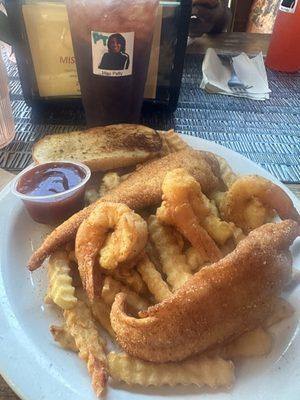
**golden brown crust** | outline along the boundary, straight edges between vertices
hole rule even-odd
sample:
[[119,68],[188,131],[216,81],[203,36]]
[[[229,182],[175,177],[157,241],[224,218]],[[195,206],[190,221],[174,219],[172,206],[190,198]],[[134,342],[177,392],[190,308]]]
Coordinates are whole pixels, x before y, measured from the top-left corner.
[[232,221],[245,232],[250,232],[252,229],[251,221],[245,212],[249,203],[253,198],[257,198],[263,206],[271,211],[275,210],[281,219],[292,219],[300,224],[300,215],[294,206],[292,201],[283,189],[276,185],[272,182],[262,177],[254,175],[248,175],[246,176],[242,176],[236,179],[229,189],[221,203],[220,208],[222,217],[227,221]]
[[46,238],[41,247],[34,252],[29,261],[28,266],[31,271],[39,267],[46,258],[55,250],[74,238],[78,228],[82,221],[87,218],[97,203],[103,201],[120,202],[125,204],[134,210],[157,204],[161,201],[162,191],[161,186],[166,173],[171,170],[180,167],[186,168],[189,173],[201,184],[202,191],[206,194],[219,189],[220,185],[219,173],[215,164],[214,167],[215,173],[212,172],[211,166],[213,158],[212,154],[209,155],[210,163],[206,162],[207,153],[188,149],[171,154],[157,160],[152,161],[143,166],[132,174],[116,188],[112,190],[95,203],[75,214],[70,218],[58,227]]
[[111,322],[118,341],[124,350],[130,354],[148,361],[159,362],[175,361],[184,359],[194,354],[203,352],[211,347],[229,340],[260,325],[269,313],[272,306],[272,298],[281,292],[291,275],[292,260],[288,248],[299,234],[299,226],[294,221],[289,220],[276,224],[267,224],[250,233],[248,237],[239,243],[236,250],[221,260],[210,266],[204,267],[170,298],[150,308],[141,314],[146,317],[138,319],[126,315],[125,301],[126,297],[123,293],[118,295],[112,307],[111,316]]
[[84,131],[79,131],[48,135],[34,144],[32,151],[32,155],[35,162],[39,163],[58,160],[73,160],[80,161],[90,167],[93,171],[114,169],[138,164],[156,156],[160,153],[162,146],[162,141],[158,133],[153,129],[142,125],[132,124],[117,124],[103,127],[97,127],[88,129]]

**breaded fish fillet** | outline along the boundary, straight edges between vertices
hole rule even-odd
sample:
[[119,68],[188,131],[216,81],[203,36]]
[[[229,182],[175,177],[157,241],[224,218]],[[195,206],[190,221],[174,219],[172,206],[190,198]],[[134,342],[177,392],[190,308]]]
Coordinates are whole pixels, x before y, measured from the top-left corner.
[[299,225],[290,219],[277,224],[269,223],[251,232],[248,237],[241,241],[233,252],[219,261],[202,269],[191,278],[171,297],[141,313],[142,318],[135,318],[126,314],[126,295],[122,293],[118,294],[112,307],[111,314],[111,321],[117,340],[123,349],[131,355],[148,361],[159,362],[178,361],[223,343],[259,326],[271,311],[273,298],[280,293],[291,277],[292,265],[292,259],[288,248],[299,234]]
[[[222,188],[222,182],[220,178],[220,171],[218,162],[215,156],[211,153],[204,152],[191,149],[186,149],[147,163],[139,168],[117,187],[97,201],[107,201],[124,203],[134,210],[140,209],[151,205],[158,204],[161,200],[162,192],[161,188],[163,180],[167,172],[179,167],[186,168],[189,173],[201,184],[202,191],[206,194],[218,189]],[[30,270],[34,270],[39,267],[46,258],[55,250],[75,237],[78,228],[81,223],[91,212],[97,202],[75,214],[62,224],[55,229],[45,240],[39,249],[34,252],[28,263]]]

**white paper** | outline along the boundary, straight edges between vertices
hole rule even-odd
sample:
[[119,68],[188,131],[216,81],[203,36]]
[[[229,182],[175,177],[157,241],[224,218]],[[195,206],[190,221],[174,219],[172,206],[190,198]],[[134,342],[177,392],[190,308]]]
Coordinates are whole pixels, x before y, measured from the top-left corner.
[[[208,48],[202,66],[203,78],[200,87],[210,93],[216,93],[238,97],[249,98],[255,100],[264,100],[269,99],[269,94],[271,91],[268,85],[268,81],[263,58],[262,53],[251,59],[244,53],[232,58],[232,64],[222,61],[218,56],[214,49]],[[232,68],[233,68],[240,82],[248,88],[244,91],[234,91],[227,85],[232,75]]]

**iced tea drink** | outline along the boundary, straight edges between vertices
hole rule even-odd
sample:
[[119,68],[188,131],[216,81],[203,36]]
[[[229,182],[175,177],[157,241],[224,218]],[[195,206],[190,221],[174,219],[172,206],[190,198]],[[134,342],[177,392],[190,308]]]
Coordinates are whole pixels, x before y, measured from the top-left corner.
[[80,86],[88,125],[92,126],[126,122],[133,123],[139,120],[148,68],[154,26],[158,4],[158,0],[66,0],[69,20]]

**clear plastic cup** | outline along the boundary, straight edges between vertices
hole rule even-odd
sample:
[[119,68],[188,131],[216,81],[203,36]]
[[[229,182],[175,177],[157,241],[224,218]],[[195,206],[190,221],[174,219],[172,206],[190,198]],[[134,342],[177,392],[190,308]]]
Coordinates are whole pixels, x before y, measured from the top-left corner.
[[158,6],[158,0],[67,0],[66,2],[82,99],[86,115],[88,127],[118,123],[135,123],[139,122],[148,68],[153,34]]
[[[11,188],[12,193],[23,201],[26,208],[33,220],[40,223],[54,225],[63,221],[84,207],[84,197],[86,185],[91,176],[91,172],[89,168],[83,164],[78,162],[72,162],[67,160],[65,161],[59,161],[49,162],[33,166],[31,166],[23,171],[16,177],[12,183]],[[72,166],[82,172],[82,180],[75,186],[62,192],[49,195],[35,195],[23,193],[20,190],[18,186],[28,178],[28,179],[39,169],[54,166],[52,165],[68,166]]]
[[1,54],[0,55],[0,148],[2,148],[9,144],[15,137],[15,127],[10,100],[9,93],[7,73]]

